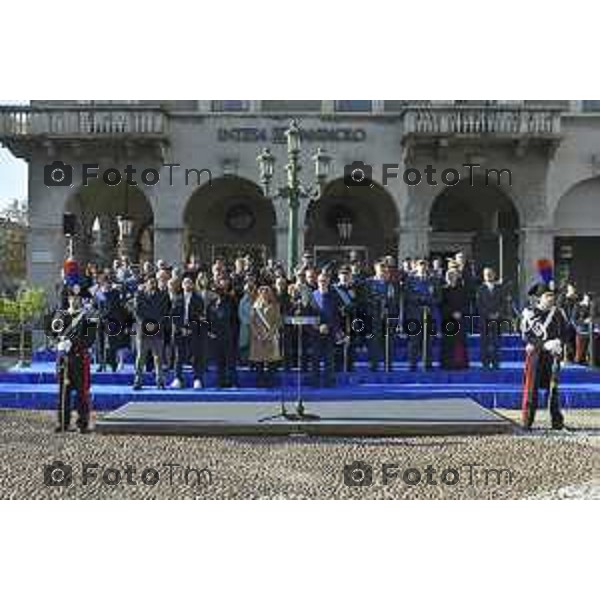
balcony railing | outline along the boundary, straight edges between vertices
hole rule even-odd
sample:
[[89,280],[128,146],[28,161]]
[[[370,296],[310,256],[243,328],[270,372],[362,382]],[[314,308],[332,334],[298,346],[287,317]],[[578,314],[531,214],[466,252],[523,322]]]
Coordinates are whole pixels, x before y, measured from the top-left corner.
[[541,109],[494,107],[490,106],[482,107],[442,107],[431,106],[407,109],[404,116],[404,135],[440,136],[455,135],[477,135],[490,134],[516,136],[545,136],[552,137],[560,134],[560,109]]
[[114,110],[104,109],[64,109],[21,107],[0,107],[0,138],[5,137],[11,138],[28,136],[73,137],[128,135],[158,137],[167,135],[167,120],[165,115],[160,109],[120,108]]

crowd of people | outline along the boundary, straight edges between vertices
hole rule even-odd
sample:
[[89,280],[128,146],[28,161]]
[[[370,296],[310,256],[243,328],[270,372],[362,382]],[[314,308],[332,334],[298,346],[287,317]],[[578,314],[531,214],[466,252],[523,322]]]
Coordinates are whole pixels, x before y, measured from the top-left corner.
[[[468,337],[474,330],[480,333],[480,359],[485,369],[500,368],[500,335],[510,328],[515,316],[508,291],[489,266],[480,270],[460,252],[448,260],[405,259],[399,265],[393,256],[384,256],[367,266],[354,254],[346,264],[327,263],[318,267],[307,253],[291,276],[283,265],[270,259],[259,265],[250,255],[240,256],[231,264],[217,257],[211,266],[203,266],[193,259],[184,265],[169,265],[163,260],[134,267],[125,256],[115,261],[110,269],[89,264],[75,283],[62,285],[62,309],[86,307],[98,317],[93,343],[97,371],[122,369],[127,353],[135,351],[134,389],[141,389],[144,371],[154,370],[158,387],[164,389],[168,372],[172,372],[171,387],[180,389],[186,385],[184,368],[191,365],[193,388],[204,388],[208,364],[215,363],[219,387],[237,387],[240,364],[255,369],[258,386],[274,386],[276,370],[299,368],[310,373],[313,385],[334,386],[336,371],[354,371],[358,352],[365,348],[370,370],[390,369],[400,352],[406,352],[410,369],[431,369],[435,359],[443,369],[466,369],[470,363]],[[566,352],[568,360],[587,361],[590,295],[580,298],[571,284],[558,298],[573,326]],[[441,337],[439,356],[434,356],[433,338]]]

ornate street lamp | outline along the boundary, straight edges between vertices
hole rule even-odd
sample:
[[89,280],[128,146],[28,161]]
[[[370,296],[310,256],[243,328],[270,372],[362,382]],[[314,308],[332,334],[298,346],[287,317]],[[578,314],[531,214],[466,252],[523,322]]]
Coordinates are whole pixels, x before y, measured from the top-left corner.
[[[287,144],[288,162],[285,167],[287,174],[287,185],[279,190],[278,195],[288,199],[288,268],[290,272],[298,263],[298,220],[301,197],[316,199],[320,196],[328,176],[331,159],[321,147],[313,157],[317,186],[304,187],[299,180],[299,174],[302,168],[299,160],[301,148],[301,135],[297,120],[292,120],[285,134]],[[274,165],[275,159],[268,148],[264,148],[257,158],[260,175],[260,181],[266,196],[270,196],[270,187],[274,174]]]
[[119,231],[119,241],[122,242],[128,238],[131,235],[133,227],[133,220],[129,217],[125,215],[117,215],[117,223]]
[[126,215],[117,215],[117,223],[119,234],[119,243],[118,243],[120,255],[130,258],[128,250],[129,250],[129,241],[133,228],[133,219],[132,219]]
[[92,227],[92,235],[95,237],[99,237],[101,234],[101,226],[100,221],[98,216],[96,216],[93,222]]
[[296,119],[293,119],[284,134],[287,140],[288,153],[294,153],[298,154],[300,151],[300,130]]
[[275,159],[268,148],[264,148],[257,158],[257,161],[259,165],[260,183],[265,191],[265,195],[269,195],[270,186],[273,176]]
[[315,155],[312,157],[315,165],[315,175],[320,188],[322,190],[327,179],[328,179],[330,170],[331,158],[323,149],[319,147]]

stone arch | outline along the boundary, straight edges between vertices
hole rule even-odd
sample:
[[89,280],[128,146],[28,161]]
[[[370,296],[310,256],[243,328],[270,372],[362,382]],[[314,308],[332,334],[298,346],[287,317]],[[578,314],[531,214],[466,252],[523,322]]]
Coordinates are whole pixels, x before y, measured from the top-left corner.
[[570,187],[560,198],[554,210],[553,215],[554,228],[560,233],[566,234],[571,233],[578,235],[596,235],[600,230],[600,176],[579,181]]
[[[120,252],[125,252],[134,263],[153,259],[153,238],[154,214],[151,203],[139,187],[125,185],[109,186],[97,180],[86,186],[81,186],[66,199],[64,211],[76,215],[75,251],[77,256],[81,262],[96,262],[101,266],[108,266]],[[125,239],[119,240],[118,216],[128,216],[132,222],[131,234]],[[143,248],[140,244],[142,238],[150,239]],[[95,223],[100,225],[99,231],[94,228]]]
[[593,177],[578,182],[569,188],[559,200],[553,214],[553,224],[555,239],[554,250],[557,280],[561,283],[571,281],[582,291],[600,292],[600,272],[597,267],[597,258],[600,254],[600,177]]
[[504,279],[513,283],[516,289],[519,279],[519,233],[521,216],[515,203],[502,187],[493,185],[486,185],[475,180],[471,186],[468,180],[463,179],[455,186],[446,186],[432,201],[429,212],[430,239],[429,248],[431,254],[446,257],[458,251],[463,251],[474,260],[478,268],[491,265]]
[[[366,249],[369,261],[387,253],[396,256],[400,221],[398,208],[392,195],[383,187],[374,181],[368,186],[347,187],[342,177],[329,183],[318,200],[311,202],[307,210],[305,220],[305,249],[311,251],[315,248],[330,248],[331,252],[339,254],[338,248],[346,248],[358,247]],[[340,229],[342,222],[351,223],[351,231]]]
[[276,215],[271,201],[265,197],[260,187],[250,180],[237,176],[223,176],[199,187],[191,194],[185,206],[183,215],[184,231],[184,255],[186,259],[193,255],[206,265],[211,262],[216,254],[222,255],[228,260],[241,253],[250,253],[261,259],[273,256],[275,251],[275,237]]

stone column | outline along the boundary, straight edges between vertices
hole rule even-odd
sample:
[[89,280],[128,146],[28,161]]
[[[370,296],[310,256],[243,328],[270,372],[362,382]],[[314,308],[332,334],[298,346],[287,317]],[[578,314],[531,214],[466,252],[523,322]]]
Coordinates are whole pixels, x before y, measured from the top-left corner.
[[525,297],[529,288],[538,278],[536,267],[537,260],[546,258],[552,260],[554,259],[554,232],[552,228],[543,226],[523,227],[520,232],[520,282],[521,298]]
[[28,231],[27,240],[27,275],[29,284],[44,288],[51,303],[57,299],[58,284],[61,282],[60,273],[65,256],[66,246],[66,241],[63,235],[62,224],[45,225],[32,223]]
[[[276,246],[275,259],[285,265],[287,264],[287,227],[284,225],[276,225],[274,228],[276,240]],[[302,244],[303,242],[303,236],[302,238]]]
[[431,229],[429,226],[417,225],[412,226],[409,225],[398,228],[398,257],[400,261],[407,257],[416,258],[427,257],[429,253],[429,237]]
[[111,214],[99,216],[101,230],[100,231],[100,247],[102,262],[110,266],[117,253],[117,237],[116,232],[118,229],[114,222],[114,218]]
[[179,227],[159,227],[155,226],[154,231],[154,260],[163,259],[169,264],[179,264],[183,259],[183,229]]
[[33,157],[29,167],[29,191],[28,206],[29,226],[27,236],[27,284],[44,288],[51,303],[57,299],[57,292],[60,281],[60,274],[66,252],[66,241],[63,234],[63,213],[67,199],[72,192],[70,187],[64,186],[46,187],[43,181],[43,166],[51,159],[44,155]]

